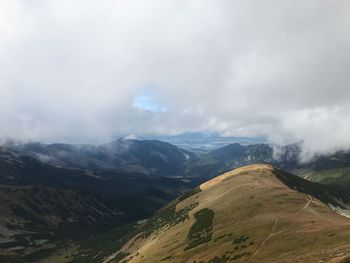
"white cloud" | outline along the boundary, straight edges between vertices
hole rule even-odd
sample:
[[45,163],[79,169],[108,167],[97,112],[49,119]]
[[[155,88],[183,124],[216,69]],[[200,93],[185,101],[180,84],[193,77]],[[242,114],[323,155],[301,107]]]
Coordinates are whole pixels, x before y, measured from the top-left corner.
[[[350,98],[350,76],[348,72],[350,61],[350,3],[344,0],[335,1],[315,0],[260,1],[198,0],[105,1],[0,0],[0,137],[54,141],[106,141],[116,134],[175,133],[190,130],[213,130],[232,135],[268,135],[273,142],[287,142],[304,140],[309,152],[329,151],[342,147],[350,147],[350,124],[348,103]],[[157,110],[143,110],[134,103],[144,95],[144,87],[152,87],[152,99]]]

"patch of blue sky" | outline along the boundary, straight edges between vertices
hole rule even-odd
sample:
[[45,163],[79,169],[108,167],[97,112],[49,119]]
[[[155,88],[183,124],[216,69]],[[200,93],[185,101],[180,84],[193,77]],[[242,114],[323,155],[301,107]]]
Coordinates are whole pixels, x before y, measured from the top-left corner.
[[145,90],[143,93],[138,96],[134,98],[133,103],[133,107],[143,110],[155,113],[160,112],[166,112],[169,110],[165,106],[160,104],[157,100],[156,96],[149,90]]

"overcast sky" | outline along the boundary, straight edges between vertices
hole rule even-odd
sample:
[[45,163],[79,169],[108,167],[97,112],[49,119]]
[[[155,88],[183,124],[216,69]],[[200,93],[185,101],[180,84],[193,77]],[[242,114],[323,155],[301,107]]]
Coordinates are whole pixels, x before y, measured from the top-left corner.
[[98,1],[78,0],[0,0],[0,137],[27,140],[81,142],[107,141],[117,134],[175,134],[187,131],[218,131],[225,135],[244,136],[267,136],[272,143],[283,143],[304,140],[307,151],[323,152],[350,146],[350,1],[296,0],[275,1],[189,0],[139,0],[102,0]]

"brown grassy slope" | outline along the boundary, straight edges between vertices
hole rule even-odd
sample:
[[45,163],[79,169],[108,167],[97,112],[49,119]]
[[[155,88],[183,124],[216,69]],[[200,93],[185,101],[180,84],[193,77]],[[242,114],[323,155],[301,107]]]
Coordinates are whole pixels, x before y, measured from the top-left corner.
[[[187,219],[177,223],[161,224],[151,231],[145,227],[149,235],[141,234],[137,235],[126,243],[122,249],[105,261],[138,263],[171,262],[177,263],[182,262],[210,263],[221,262],[338,262],[350,254],[350,219],[341,216],[332,211],[328,206],[311,196],[291,189],[276,178],[277,170],[268,165],[251,165],[228,172],[201,185],[201,191],[181,201],[176,204],[176,212],[191,207]],[[195,219],[202,211],[212,211],[214,215],[212,222],[207,218]],[[197,234],[197,240],[190,239],[193,234]]]

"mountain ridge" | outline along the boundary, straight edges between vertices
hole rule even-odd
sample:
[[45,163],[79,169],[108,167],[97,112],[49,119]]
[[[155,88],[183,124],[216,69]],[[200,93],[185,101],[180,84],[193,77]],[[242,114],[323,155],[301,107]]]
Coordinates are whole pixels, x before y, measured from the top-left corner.
[[95,170],[99,169],[108,170],[117,170],[121,172],[129,172],[142,173],[151,176],[159,176],[180,174],[184,171],[186,163],[196,158],[196,155],[188,151],[179,148],[169,143],[153,140],[142,140],[121,139],[99,145],[91,145],[53,144],[32,143],[15,145],[8,144],[7,147],[51,165],[69,168],[75,168]]
[[[137,262],[232,262],[315,262],[331,260],[338,262],[350,254],[350,220],[338,214],[328,206],[327,201],[343,206],[347,201],[340,203],[338,198],[328,194],[325,202],[320,201],[317,195],[313,196],[311,190],[315,191],[319,185],[307,181],[274,168],[270,165],[262,164],[241,167],[201,184],[200,188],[183,198],[179,198],[161,211],[139,228],[139,233],[132,238],[119,250],[109,257],[105,258],[105,262],[112,262],[125,260],[130,263]],[[319,190],[323,191],[324,185]],[[289,180],[289,186],[285,183]]]

